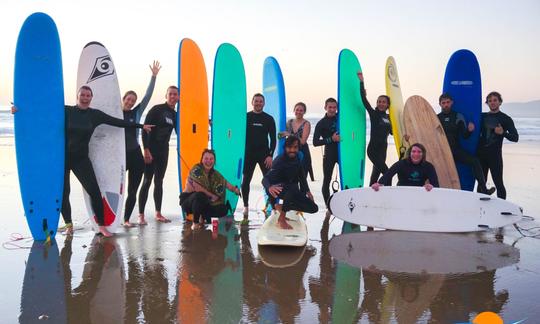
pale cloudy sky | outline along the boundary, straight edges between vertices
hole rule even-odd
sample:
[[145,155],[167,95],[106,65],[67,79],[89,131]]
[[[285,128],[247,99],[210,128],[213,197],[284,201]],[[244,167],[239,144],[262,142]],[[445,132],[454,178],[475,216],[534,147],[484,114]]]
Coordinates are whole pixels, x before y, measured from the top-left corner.
[[77,64],[82,47],[90,41],[99,41],[109,49],[117,68],[122,92],[132,89],[142,94],[150,75],[148,65],[154,59],[159,59],[163,66],[151,104],[161,102],[167,85],[177,83],[178,45],[182,38],[189,37],[197,42],[204,54],[211,89],[214,55],[220,43],[229,42],[237,46],[243,57],[246,70],[248,97],[261,90],[263,61],[267,55],[275,56],[281,65],[284,76],[289,110],[296,101],[306,101],[310,113],[323,114],[322,105],[325,98],[337,95],[337,63],[339,51],[344,47],[355,51],[363,68],[370,99],[374,102],[377,95],[384,93],[384,69],[386,58],[390,55],[395,57],[405,98],[414,94],[422,95],[431,102],[436,102],[441,90],[445,67],[449,57],[456,49],[467,48],[475,52],[480,62],[484,92],[499,90],[507,101],[528,101],[540,99],[540,68],[537,62],[540,57],[540,0],[505,1],[501,0],[403,1],[336,1],[302,0],[258,1],[254,0],[186,1],[158,0],[144,1],[0,0],[0,105],[8,105],[12,98],[13,62],[18,31],[26,17],[36,11],[46,12],[56,21],[62,44],[66,103],[74,103]]

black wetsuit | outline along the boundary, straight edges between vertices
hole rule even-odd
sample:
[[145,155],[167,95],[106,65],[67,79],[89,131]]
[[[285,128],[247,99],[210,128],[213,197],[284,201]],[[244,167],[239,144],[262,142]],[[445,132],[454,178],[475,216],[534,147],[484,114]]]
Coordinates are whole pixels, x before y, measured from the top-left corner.
[[338,143],[332,140],[332,135],[337,132],[337,114],[333,117],[329,117],[325,113],[325,117],[320,120],[316,125],[313,138],[313,146],[319,146],[324,145],[323,166],[323,176],[322,193],[326,205],[328,208],[328,202],[330,195],[329,187],[334,167],[338,162]]
[[385,185],[391,185],[393,176],[396,174],[398,175],[398,181],[397,186],[424,186],[427,179],[433,187],[439,187],[438,178],[434,167],[429,161],[424,161],[417,164],[412,163],[409,159],[403,159],[393,164],[383,176],[379,179],[378,183]]
[[[307,177],[309,173],[312,182],[314,179],[311,156],[308,143],[300,144],[299,150],[303,155],[302,159],[302,163]],[[287,131],[292,135],[297,137],[301,140],[303,133],[305,125],[310,125],[307,120],[302,123],[298,128],[296,132],[294,132],[293,125],[293,119],[291,119],[287,122],[286,127]]]
[[[125,129],[126,151],[126,171],[128,174],[128,187],[127,196],[125,204],[124,217],[124,222],[128,222],[135,205],[137,190],[141,181],[145,166],[138,140],[139,132],[135,129]],[[124,120],[138,123],[151,98],[155,85],[156,77],[152,76],[145,95],[139,104],[129,111],[123,111],[124,116]]]
[[[503,170],[502,147],[504,138],[516,143],[519,139],[519,135],[516,129],[512,118],[500,111],[496,113],[482,113],[480,137],[477,154],[481,165],[485,179],[490,171],[492,178],[497,190],[497,196],[502,199],[506,199],[506,191],[503,180]],[[496,134],[494,130],[500,124],[504,130],[502,135]]]
[[461,135],[465,140],[470,136],[472,132],[469,132],[466,126],[466,122],[464,116],[461,114],[451,110],[449,113],[441,112],[437,115],[444,130],[455,162],[460,162],[472,168],[473,174],[478,184],[478,191],[485,193],[487,190],[485,177],[484,177],[480,163],[478,159],[461,148],[459,144],[459,139]]
[[120,127],[142,128],[143,125],[129,122],[110,116],[99,110],[90,108],[86,109],[81,109],[76,106],[65,106],[66,146],[66,159],[65,164],[64,187],[62,206],[62,213],[65,223],[72,223],[71,208],[69,200],[70,188],[70,169],[74,173],[91,199],[91,205],[94,212],[98,225],[104,225],[104,208],[101,194],[89,155],[89,143],[92,135],[96,127],[102,124]]
[[247,113],[246,143],[242,183],[241,188],[244,207],[249,206],[249,200],[250,184],[256,165],[258,164],[263,176],[268,172],[268,168],[266,167],[264,162],[267,157],[272,157],[276,146],[276,129],[275,122],[272,116],[264,112],[258,113],[252,111]]
[[370,179],[370,185],[376,182],[381,174],[383,174],[388,170],[388,166],[386,165],[387,149],[388,144],[387,139],[392,132],[391,122],[387,113],[378,109],[372,107],[367,99],[364,84],[363,82],[360,83],[362,100],[370,118],[370,140],[367,149],[367,153],[369,158],[373,164],[373,167]]
[[139,192],[139,213],[144,214],[145,207],[148,196],[149,188],[154,177],[154,194],[155,210],[160,213],[161,209],[163,190],[163,180],[167,168],[169,149],[169,141],[173,129],[176,129],[176,112],[165,103],[153,106],[148,113],[145,120],[145,124],[150,125],[155,125],[150,133],[143,132],[142,136],[144,149],[149,149],[152,156],[152,162],[149,164],[145,164],[143,183]]
[[297,157],[290,159],[287,154],[283,153],[273,160],[272,167],[269,171],[263,178],[262,183],[269,197],[272,205],[276,204],[276,198],[272,197],[268,191],[271,185],[282,185],[282,190],[277,198],[283,199],[283,211],[295,210],[310,213],[314,213],[318,211],[318,206],[310,199],[305,194],[310,191],[306,178],[305,172],[302,163]]

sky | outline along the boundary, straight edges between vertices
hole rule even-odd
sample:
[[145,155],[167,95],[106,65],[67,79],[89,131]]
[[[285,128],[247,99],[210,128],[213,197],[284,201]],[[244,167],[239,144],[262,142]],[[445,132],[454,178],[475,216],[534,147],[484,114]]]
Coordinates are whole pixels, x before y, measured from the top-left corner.
[[169,0],[138,1],[20,0],[0,0],[0,106],[7,106],[13,99],[13,72],[16,43],[19,31],[26,17],[36,11],[46,12],[55,20],[59,31],[62,48],[66,104],[75,104],[77,63],[82,49],[89,41],[99,41],[107,47],[115,64],[122,92],[135,89],[142,97],[150,77],[149,65],[155,58],[163,64],[150,105],[162,103],[167,85],[177,84],[178,47],[182,38],[191,38],[199,45],[206,63],[209,85],[211,90],[214,57],[219,44],[229,42],[236,46],[242,55],[246,72],[248,98],[262,90],[262,67],[266,56],[274,56],[280,63],[285,82],[288,114],[297,101],[306,101],[309,115],[322,115],[325,98],[337,96],[337,66],[339,51],[344,48],[350,49],[357,55],[363,70],[369,99],[374,103],[378,94],[385,94],[384,77],[385,62],[389,55],[395,58],[404,98],[419,94],[435,104],[441,91],[445,68],[451,53],[465,47],[475,53],[480,63],[484,95],[493,90],[500,91],[507,102],[525,102],[540,99],[540,37],[540,0],[478,0],[424,1],[417,0],[395,1],[384,0],[372,1],[266,0],[177,1]]

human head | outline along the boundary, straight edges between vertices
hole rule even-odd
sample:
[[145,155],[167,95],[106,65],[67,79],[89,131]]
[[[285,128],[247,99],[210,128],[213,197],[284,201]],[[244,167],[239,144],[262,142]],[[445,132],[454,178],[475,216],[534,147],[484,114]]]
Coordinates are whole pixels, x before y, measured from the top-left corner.
[[325,102],[325,107],[324,107],[326,112],[329,117],[334,117],[337,113],[338,104],[335,98],[327,98]]
[[206,170],[212,170],[214,167],[216,159],[215,151],[210,149],[204,149],[201,155],[200,163],[201,163]]
[[264,107],[265,101],[265,97],[260,93],[255,93],[252,98],[252,102],[253,110],[257,113],[258,113],[262,112]]
[[169,106],[169,107],[174,108],[179,98],[179,90],[177,86],[172,85],[167,88],[166,97],[166,101]]
[[417,143],[415,143],[411,145],[407,151],[407,156],[408,160],[414,164],[418,164],[424,162],[426,158],[426,149],[423,144]]
[[447,113],[451,111],[452,109],[453,103],[453,99],[448,93],[444,93],[440,95],[439,100],[439,104],[442,110]]
[[486,102],[485,102],[488,106],[491,112],[498,112],[503,101],[502,97],[500,93],[495,91],[491,91],[486,97]]
[[122,108],[127,111],[133,108],[137,100],[137,95],[135,91],[129,90],[124,95],[122,99]]
[[288,157],[292,159],[292,158],[296,158],[297,154],[298,154],[299,146],[300,141],[299,138],[293,135],[291,135],[286,138],[284,146],[285,146],[285,152]]
[[77,104],[79,107],[84,109],[89,107],[92,99],[93,97],[93,92],[91,88],[88,86],[84,85],[79,88],[79,89],[77,93]]
[[306,104],[302,102],[297,102],[294,107],[294,111],[295,117],[300,119],[303,118],[304,114],[305,114],[307,109]]
[[386,95],[380,95],[377,100],[377,109],[381,111],[385,111],[389,108],[391,101],[390,102],[390,97]]

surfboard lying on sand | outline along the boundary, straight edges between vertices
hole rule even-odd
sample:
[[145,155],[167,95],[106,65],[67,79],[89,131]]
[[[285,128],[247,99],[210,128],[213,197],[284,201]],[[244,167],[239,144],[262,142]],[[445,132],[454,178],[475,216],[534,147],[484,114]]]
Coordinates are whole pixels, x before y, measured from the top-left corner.
[[502,227],[512,224],[522,220],[523,215],[520,207],[508,201],[478,193],[451,189],[435,188],[428,192],[422,187],[381,187],[378,192],[370,188],[358,188],[341,191],[333,195],[330,205],[333,214],[344,221],[379,228],[409,231],[434,232],[470,232]]
[[304,246],[307,242],[307,227],[302,214],[295,211],[291,211],[287,212],[286,217],[290,220],[286,221],[294,228],[286,230],[279,228],[277,222],[279,215],[278,211],[273,211],[271,215],[267,218],[258,232],[257,240],[259,245],[290,246]]
[[[104,224],[110,232],[115,232],[122,219],[123,199],[125,176],[125,166],[126,162],[125,151],[125,132],[123,128],[106,125],[100,125],[95,130],[89,143],[89,156],[101,191],[104,208]],[[121,108],[121,97],[116,70],[108,50],[101,44],[97,42],[91,42],[85,46],[80,56],[77,77],[77,90],[85,84],[93,90],[93,97],[90,108],[98,109],[115,118],[123,119],[123,114]],[[85,191],[84,197],[90,220],[94,231],[98,232],[97,220],[91,206],[91,199]]]
[[474,273],[498,269],[519,262],[520,254],[519,249],[504,243],[480,237],[476,233],[466,234],[429,233],[394,231],[376,231],[340,235],[332,238],[330,245],[330,253],[336,259],[358,268],[365,268],[371,271],[387,271],[405,273],[428,274],[451,274]]

